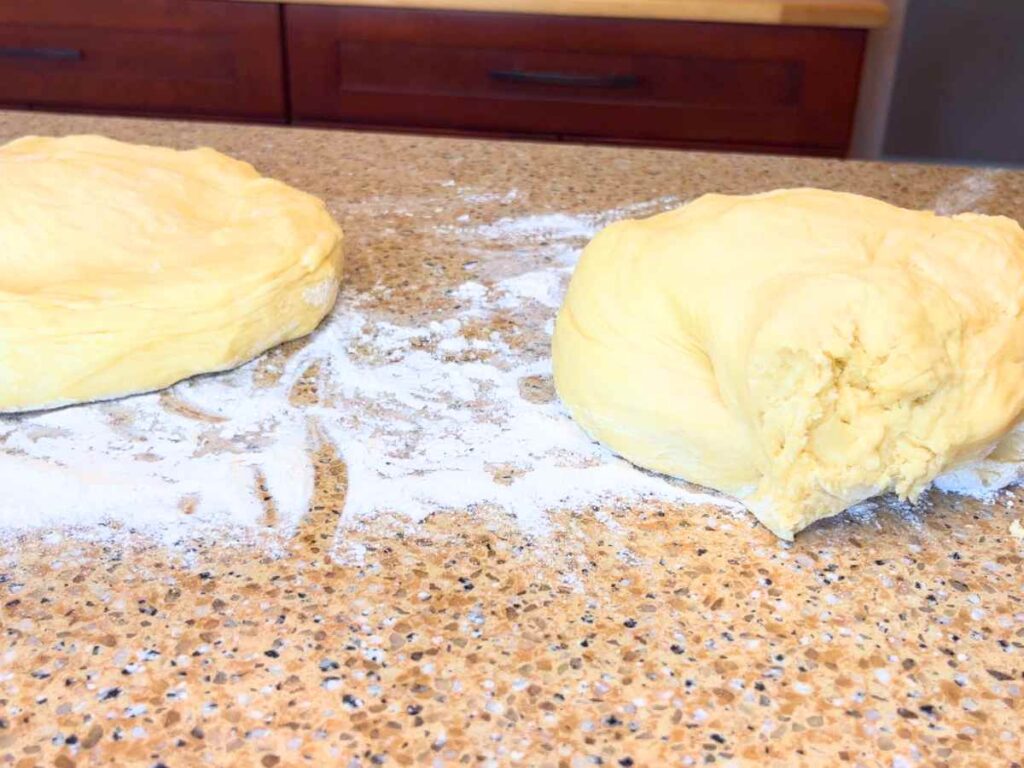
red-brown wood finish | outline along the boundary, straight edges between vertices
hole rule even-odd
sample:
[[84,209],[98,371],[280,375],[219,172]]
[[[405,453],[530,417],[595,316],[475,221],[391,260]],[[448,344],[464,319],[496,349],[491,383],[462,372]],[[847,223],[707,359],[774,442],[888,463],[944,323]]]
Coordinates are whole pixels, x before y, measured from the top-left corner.
[[618,140],[634,143],[842,155],[848,147],[865,39],[864,30],[562,17],[490,13],[404,10],[292,5],[284,7],[293,121],[314,123],[335,122],[349,125]]
[[286,115],[279,6],[206,0],[0,0],[0,105],[130,113],[207,116],[285,121]]

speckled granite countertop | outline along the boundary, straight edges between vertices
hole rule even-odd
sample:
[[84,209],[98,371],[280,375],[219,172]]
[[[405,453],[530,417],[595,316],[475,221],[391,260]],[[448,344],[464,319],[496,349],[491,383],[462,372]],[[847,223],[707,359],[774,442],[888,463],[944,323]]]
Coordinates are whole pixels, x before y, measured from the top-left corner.
[[[748,519],[708,508],[647,504],[607,511],[617,527],[588,509],[559,512],[549,541],[534,541],[499,521],[445,512],[414,528],[372,525],[351,534],[365,547],[362,562],[340,562],[329,555],[347,482],[343,462],[327,451],[319,456],[315,505],[281,555],[207,540],[176,553],[139,541],[34,536],[0,540],[0,766],[397,765],[661,766],[666,765],[1021,765],[1024,711],[1024,552],[1009,532],[1017,493],[989,506],[937,495],[914,516],[884,510],[866,522],[843,517],[815,526],[786,546]],[[463,216],[485,221],[516,212],[601,211],[648,198],[814,185],[872,194],[903,205],[925,207],[952,196],[962,206],[1024,218],[1024,174],[833,161],[438,139],[262,127],[0,113],[0,142],[24,133],[100,132],[124,139],[186,147],[204,143],[254,162],[261,170],[324,197],[347,230],[347,295],[387,283],[395,315],[423,318],[445,311],[445,289],[464,279],[467,256],[440,240],[439,227]],[[453,178],[494,194],[453,200],[444,184]],[[402,216],[363,204],[370,199],[407,200]]]

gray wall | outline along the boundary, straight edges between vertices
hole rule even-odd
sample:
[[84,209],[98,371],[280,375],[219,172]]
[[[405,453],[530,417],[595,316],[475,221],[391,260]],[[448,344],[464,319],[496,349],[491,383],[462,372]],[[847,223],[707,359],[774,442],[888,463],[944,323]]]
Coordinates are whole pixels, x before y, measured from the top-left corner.
[[999,164],[1024,164],[1024,0],[911,0],[907,12],[883,149],[885,157]]

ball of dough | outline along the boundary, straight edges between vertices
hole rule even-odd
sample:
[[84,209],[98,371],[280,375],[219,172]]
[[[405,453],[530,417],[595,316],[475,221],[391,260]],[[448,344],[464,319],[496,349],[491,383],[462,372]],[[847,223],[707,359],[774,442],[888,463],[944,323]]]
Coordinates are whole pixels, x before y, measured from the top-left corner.
[[0,147],[0,412],[29,410],[158,389],[195,374],[231,368],[280,343],[311,332],[335,302],[342,266],[341,231],[319,199],[262,176],[249,165],[207,148],[184,151],[123,143],[97,136],[73,136],[62,138],[26,137]]
[[739,498],[771,530],[783,538],[867,498],[888,491],[913,499],[939,475],[987,456],[1021,419],[1024,406],[1024,230],[1009,218],[969,214],[950,217],[903,209],[859,195],[795,188],[750,196],[706,195],[683,207],[645,220],[617,222],[599,233],[584,251],[557,319],[553,343],[554,378],[561,398],[584,430],[635,464],[719,490]]

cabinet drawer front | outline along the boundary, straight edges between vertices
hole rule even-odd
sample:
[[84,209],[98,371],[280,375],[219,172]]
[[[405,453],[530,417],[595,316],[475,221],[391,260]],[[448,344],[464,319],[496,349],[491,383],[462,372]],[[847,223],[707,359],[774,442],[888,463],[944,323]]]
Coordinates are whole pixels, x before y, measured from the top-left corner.
[[33,0],[22,3],[4,3],[0,9],[0,104],[147,113],[213,115],[285,120],[279,10],[275,6],[205,0]]
[[799,147],[840,154],[848,143],[865,34],[855,30],[551,17],[504,14],[341,8],[289,5],[285,9],[293,114],[297,121],[337,121],[399,127],[551,134],[646,141]]

